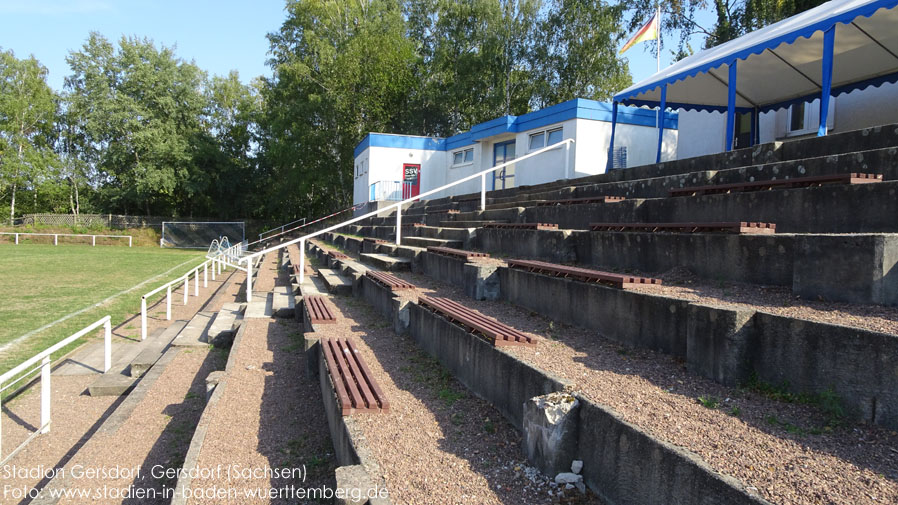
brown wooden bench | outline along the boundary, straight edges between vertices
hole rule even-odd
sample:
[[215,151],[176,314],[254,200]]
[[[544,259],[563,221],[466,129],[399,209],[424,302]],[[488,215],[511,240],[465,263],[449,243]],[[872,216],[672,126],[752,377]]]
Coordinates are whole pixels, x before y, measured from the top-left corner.
[[311,324],[332,324],[336,323],[336,317],[334,313],[331,309],[331,305],[325,296],[317,295],[304,295],[303,302]]
[[595,270],[574,267],[538,261],[522,260],[508,260],[507,267],[521,270],[564,278],[568,278],[583,282],[596,283],[623,289],[643,285],[662,285],[662,279],[624,275]]
[[589,197],[559,200],[552,200],[537,202],[535,206],[551,206],[572,205],[596,203],[614,203],[624,201],[626,197],[612,196],[600,196],[598,197]]
[[[300,271],[300,266],[297,264],[292,264],[293,272],[293,276],[298,276]],[[307,275],[311,275],[315,273],[314,269],[313,269],[308,265],[306,265],[305,270],[305,274]]]
[[347,259],[350,257],[349,256],[341,252],[334,250],[328,250],[327,253],[330,256],[335,259]]
[[742,234],[774,234],[777,226],[773,223],[753,222],[684,222],[682,223],[592,223],[588,226],[594,231],[645,232],[676,232],[685,233],[720,232]]
[[459,258],[467,260],[473,258],[489,258],[490,254],[486,253],[476,252],[453,248],[437,246],[428,246],[426,251],[441,255]]
[[696,196],[708,194],[722,194],[734,192],[742,192],[819,186],[833,184],[858,184],[882,182],[882,174],[849,173],[839,174],[759,181],[688,187],[669,189],[670,196]]
[[532,338],[513,328],[447,298],[423,296],[419,297],[419,305],[441,315],[450,321],[463,327],[468,331],[480,336],[491,342],[495,346],[526,345],[535,345],[536,341]]
[[401,290],[414,289],[415,287],[413,284],[406,282],[395,276],[385,272],[370,270],[366,271],[366,277],[370,278],[373,281],[393,291]]
[[363,238],[363,242],[366,242],[374,244],[385,244],[392,243],[388,241],[381,239],[369,237]]
[[488,223],[483,225],[483,228],[508,229],[521,229],[544,230],[558,230],[558,224],[546,223]]
[[343,416],[364,412],[389,412],[389,404],[381,388],[374,379],[373,375],[351,339],[329,338],[321,338],[320,344],[327,368],[329,374],[336,393],[337,401]]

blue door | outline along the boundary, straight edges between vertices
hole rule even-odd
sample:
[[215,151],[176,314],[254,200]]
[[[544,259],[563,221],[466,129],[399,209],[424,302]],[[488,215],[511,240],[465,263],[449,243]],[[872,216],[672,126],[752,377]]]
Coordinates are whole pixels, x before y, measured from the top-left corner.
[[[494,161],[493,166],[495,166],[515,159],[515,141],[511,140],[494,144]],[[514,183],[515,167],[512,165],[493,172],[493,189],[505,189],[514,187]]]

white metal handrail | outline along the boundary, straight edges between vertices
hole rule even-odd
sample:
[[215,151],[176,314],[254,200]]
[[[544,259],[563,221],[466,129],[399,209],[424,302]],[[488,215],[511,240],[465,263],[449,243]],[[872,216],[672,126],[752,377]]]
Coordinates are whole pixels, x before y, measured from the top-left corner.
[[218,258],[211,258],[179,277],[148,292],[141,297],[141,340],[147,339],[147,299],[163,290],[166,290],[166,320],[171,320],[172,289],[175,285],[183,283],[184,288],[183,295],[183,305],[187,305],[188,301],[190,283],[189,283],[191,275],[193,275],[194,281],[194,292],[193,296],[199,296],[199,283],[200,269],[202,269],[203,281],[203,289],[208,287],[209,266],[212,266],[212,280],[216,280],[216,273],[220,274],[228,263]]
[[129,247],[132,247],[133,239],[131,235],[108,235],[86,234],[47,233],[34,233],[12,232],[0,232],[0,235],[15,235],[15,244],[19,245],[19,236],[29,237],[32,236],[54,236],[54,245],[58,245],[58,237],[62,236],[67,237],[92,237],[92,246],[96,246],[96,237],[107,238],[127,238],[128,240]]
[[304,225],[307,219],[307,218],[303,217],[303,218],[298,219],[286,224],[279,226],[263,232],[259,234],[259,240],[263,240],[263,236],[273,231],[280,230],[280,233],[283,233],[287,227],[297,223],[302,222]]
[[[51,354],[61,349],[98,328],[104,326],[104,364],[103,373],[107,372],[111,366],[111,316],[107,315],[76,333],[56,343],[0,376],[0,393],[31,375],[35,371],[39,369],[41,376],[41,422],[39,428],[12,452],[0,461],[0,466],[18,452],[36,436],[50,431],[51,419]],[[40,365],[28,371],[28,369],[39,362]],[[0,441],[2,441],[2,431],[0,431]]]
[[513,160],[492,167],[415,196],[326,228],[254,253],[243,256],[241,261],[246,263],[247,280],[246,301],[250,302],[252,298],[252,259],[299,242],[300,261],[299,276],[299,283],[302,284],[304,280],[304,275],[305,241],[320,235],[377,215],[395,208],[396,212],[396,226],[395,241],[397,245],[401,245],[401,210],[403,205],[477,178],[481,178],[481,211],[486,209],[486,175],[551,150],[565,148],[565,173],[569,176],[570,172],[570,146],[574,143],[574,139],[565,139],[560,142],[543,148]]

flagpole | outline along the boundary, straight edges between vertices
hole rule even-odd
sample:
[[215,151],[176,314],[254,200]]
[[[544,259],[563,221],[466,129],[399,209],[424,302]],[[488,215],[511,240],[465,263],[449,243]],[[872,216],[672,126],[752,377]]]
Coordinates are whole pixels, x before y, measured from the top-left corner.
[[660,2],[657,5],[657,40],[657,53],[656,57],[657,65],[657,72],[660,72],[660,63],[661,41],[661,15]]

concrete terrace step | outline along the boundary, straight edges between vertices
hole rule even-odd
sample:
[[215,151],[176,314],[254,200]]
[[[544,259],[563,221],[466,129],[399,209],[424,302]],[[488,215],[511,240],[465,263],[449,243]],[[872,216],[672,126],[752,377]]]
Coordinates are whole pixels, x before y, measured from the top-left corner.
[[183,320],[178,320],[165,329],[157,337],[152,335],[147,338],[145,347],[131,362],[129,373],[131,377],[138,378],[147,372],[160,358],[169,345],[185,326],[188,322]]
[[290,286],[276,286],[271,293],[272,307],[271,313],[277,317],[294,317],[294,299]]
[[409,271],[411,266],[411,260],[404,258],[399,258],[377,253],[364,253],[359,256],[361,260],[377,268],[388,271]]
[[257,293],[253,296],[253,300],[247,304],[246,310],[244,314],[244,319],[265,318],[270,318],[273,314],[273,293],[269,293],[261,294]]
[[331,294],[342,295],[352,295],[352,283],[349,279],[339,274],[336,270],[322,268],[318,270],[318,274]]
[[416,246],[420,247],[437,246],[455,248],[459,248],[463,246],[463,242],[459,240],[453,240],[434,238],[407,236],[402,239],[402,240],[405,245]]
[[242,313],[244,309],[244,305],[239,303],[225,303],[222,308],[216,315],[208,331],[208,339],[210,343],[215,342],[218,338],[232,339],[235,333],[240,320],[242,320]]
[[208,332],[215,314],[212,312],[207,312],[203,311],[196,314],[172,342],[172,346],[177,347],[203,347],[209,345]]

